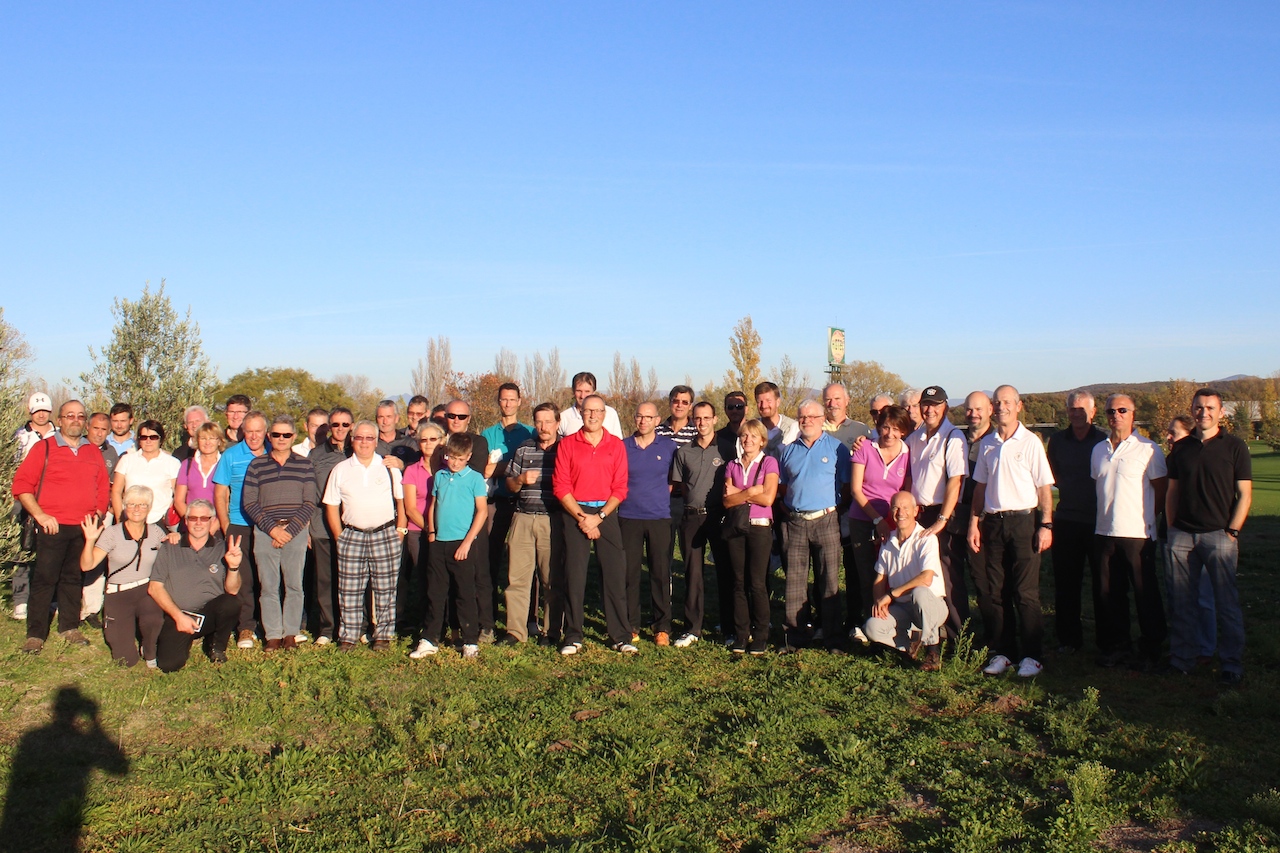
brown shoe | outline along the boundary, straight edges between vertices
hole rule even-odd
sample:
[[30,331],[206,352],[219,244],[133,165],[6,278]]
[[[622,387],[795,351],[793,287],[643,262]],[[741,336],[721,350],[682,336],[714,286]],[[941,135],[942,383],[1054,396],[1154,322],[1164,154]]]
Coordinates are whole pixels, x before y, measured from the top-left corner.
[[656,646],[662,647],[666,647],[670,645],[670,641],[669,634],[666,632],[660,631],[655,633],[654,640]]
[[345,652],[349,652],[354,650],[358,645],[355,643],[345,641],[341,641],[338,646],[340,651]]
[[926,647],[926,655],[920,667],[922,671],[931,672],[936,672],[941,670],[940,644],[935,644]]
[[90,645],[89,640],[77,629],[72,629],[60,632],[59,635],[64,641],[71,645],[82,646],[86,646]]
[[238,632],[237,643],[237,647],[241,649],[253,649],[255,642],[254,632],[249,629],[243,629]]
[[284,650],[293,650],[297,649],[298,645],[295,635],[288,635],[283,640],[281,646]]
[[391,647],[390,641],[383,639],[379,639],[372,642],[371,649],[376,652],[379,651],[388,651]]
[[913,660],[917,659],[922,645],[922,639],[917,637],[910,641],[907,652],[908,657]]
[[274,639],[268,639],[265,644],[264,651],[271,652],[279,650],[282,645],[282,640],[278,638]]
[[37,637],[28,637],[21,648],[21,652],[28,654],[38,654],[42,651],[45,641]]

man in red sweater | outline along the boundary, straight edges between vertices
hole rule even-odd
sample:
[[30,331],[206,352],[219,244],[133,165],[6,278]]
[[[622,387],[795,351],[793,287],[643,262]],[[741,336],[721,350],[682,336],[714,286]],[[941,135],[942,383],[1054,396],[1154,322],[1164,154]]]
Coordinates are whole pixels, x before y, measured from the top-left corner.
[[103,458],[97,446],[84,439],[87,412],[79,401],[71,400],[59,407],[58,432],[40,442],[29,452],[16,473],[12,487],[13,496],[36,521],[38,528],[35,566],[32,575],[27,621],[27,638],[21,650],[32,655],[41,652],[50,627],[50,605],[57,591],[59,635],[71,645],[88,645],[88,641],[78,630],[81,606],[81,573],[79,563],[84,541],[81,525],[87,515],[105,513],[108,506],[110,484]]
[[627,611],[626,568],[620,527],[615,511],[627,495],[628,461],[622,441],[604,429],[606,406],[602,397],[592,394],[582,402],[583,427],[560,441],[553,479],[554,494],[568,514],[563,525],[565,548],[565,582],[561,591],[553,590],[553,595],[564,596],[565,634],[560,654],[575,655],[582,648],[586,577],[592,542],[601,566],[605,618],[612,648],[621,653],[635,654],[637,650],[632,643]]

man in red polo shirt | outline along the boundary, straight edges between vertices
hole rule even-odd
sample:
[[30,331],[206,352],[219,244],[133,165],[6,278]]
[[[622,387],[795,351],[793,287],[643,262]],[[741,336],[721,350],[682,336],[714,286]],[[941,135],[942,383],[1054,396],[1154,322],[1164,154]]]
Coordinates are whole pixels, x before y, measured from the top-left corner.
[[620,439],[603,429],[607,406],[600,396],[591,394],[582,401],[583,427],[560,441],[553,479],[554,494],[568,514],[564,525],[565,561],[565,585],[561,592],[552,592],[564,596],[565,632],[561,655],[574,655],[582,648],[586,576],[592,543],[602,569],[602,594],[607,627],[613,650],[633,655],[638,650],[632,643],[627,611],[625,560],[620,527],[615,512],[627,495],[628,468],[626,452]]
[[111,486],[100,449],[83,437],[87,425],[85,407],[74,399],[59,407],[58,432],[36,444],[20,465],[12,483],[12,495],[35,520],[38,526],[35,568],[32,573],[27,621],[27,638],[21,650],[32,655],[41,652],[50,627],[50,605],[57,592],[59,635],[72,645],[88,645],[88,641],[79,631],[82,581],[79,563],[84,541],[81,525],[87,515],[106,513]]

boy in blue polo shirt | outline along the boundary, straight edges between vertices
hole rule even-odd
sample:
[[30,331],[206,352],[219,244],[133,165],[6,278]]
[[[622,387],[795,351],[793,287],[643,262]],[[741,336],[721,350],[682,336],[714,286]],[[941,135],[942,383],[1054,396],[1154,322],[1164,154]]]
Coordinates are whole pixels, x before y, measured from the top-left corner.
[[437,647],[431,638],[438,638],[443,630],[446,611],[445,600],[453,583],[453,603],[458,616],[463,641],[462,652],[464,658],[478,658],[479,631],[475,587],[477,566],[473,547],[487,520],[487,486],[483,476],[467,466],[472,454],[472,435],[465,433],[456,433],[449,436],[444,449],[446,468],[435,475],[432,484],[433,499],[428,512],[426,533],[429,542],[427,615],[421,639],[409,657],[419,659],[436,653]]

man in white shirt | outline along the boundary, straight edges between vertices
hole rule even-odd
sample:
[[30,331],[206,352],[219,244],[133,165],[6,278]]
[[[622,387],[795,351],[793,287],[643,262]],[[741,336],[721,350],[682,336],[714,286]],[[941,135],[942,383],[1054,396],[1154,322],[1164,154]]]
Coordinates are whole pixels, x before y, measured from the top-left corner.
[[927,650],[921,669],[936,672],[941,667],[939,629],[947,618],[946,596],[939,557],[938,538],[917,522],[918,507],[910,492],[900,491],[890,501],[890,514],[897,531],[885,541],[878,556],[873,591],[872,615],[865,624],[864,631],[870,641],[905,651],[914,659],[921,645]]
[[339,631],[340,650],[347,651],[355,648],[365,622],[364,601],[366,588],[372,587],[374,628],[372,650],[388,650],[395,631],[395,601],[397,572],[407,529],[400,470],[386,467],[375,451],[378,440],[378,426],[371,421],[361,420],[355,425],[352,438],[354,455],[333,468],[323,496],[328,527],[336,536],[338,564]]
[[948,611],[947,626],[950,637],[957,637],[969,617],[968,596],[963,573],[963,537],[951,533],[950,522],[954,517],[968,469],[967,464],[968,444],[963,431],[948,421],[947,393],[939,386],[929,386],[922,391],[918,404],[923,424],[906,438],[910,456],[912,479],[911,491],[920,509],[919,520],[927,535],[937,537]]
[[1112,648],[1100,650],[1099,666],[1115,667],[1130,657],[1128,590],[1132,585],[1140,630],[1140,657],[1132,662],[1135,670],[1154,671],[1167,630],[1157,579],[1155,553],[1157,508],[1164,505],[1167,486],[1167,471],[1164,454],[1154,442],[1134,432],[1135,403],[1129,395],[1117,394],[1108,397],[1105,410],[1110,430],[1108,439],[1092,447],[1091,474],[1096,483],[1097,507],[1095,542],[1104,612],[1094,616],[1108,621]]
[[311,452],[323,438],[318,438],[319,431],[323,428],[327,430],[329,411],[320,407],[315,407],[308,412],[306,418],[306,439],[293,446],[292,451],[300,456],[308,457]]
[[781,412],[779,407],[780,393],[778,386],[774,383],[767,381],[758,384],[754,390],[758,415],[768,432],[768,440],[765,453],[776,457],[780,455],[782,446],[792,443],[800,436],[799,425],[797,421]]
[[984,552],[983,574],[975,579],[991,657],[983,672],[998,676],[1010,668],[1019,642],[1012,625],[1006,625],[1001,599],[1008,584],[1021,630],[1023,654],[1016,673],[1021,677],[1033,677],[1042,671],[1043,620],[1039,592],[1040,554],[1052,547],[1053,478],[1042,441],[1018,421],[1023,407],[1017,390],[1008,384],[996,388],[993,403],[994,428],[982,439],[974,475],[973,513],[969,529],[969,548]]
[[[597,382],[595,375],[589,372],[581,372],[574,375],[572,385],[575,400],[574,405],[560,413],[559,436],[568,436],[580,430],[583,425],[582,405],[587,397],[596,394]],[[624,436],[617,411],[613,407],[606,405],[603,425],[603,429],[621,440]]]

